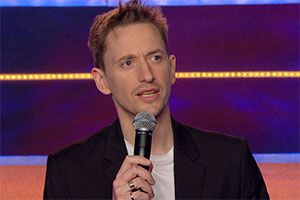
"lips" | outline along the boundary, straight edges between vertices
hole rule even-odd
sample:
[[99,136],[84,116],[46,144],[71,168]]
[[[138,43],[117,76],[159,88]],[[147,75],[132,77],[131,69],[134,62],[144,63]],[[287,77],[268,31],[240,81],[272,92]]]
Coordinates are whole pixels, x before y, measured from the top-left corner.
[[146,89],[148,90],[143,90],[137,93],[139,94],[136,95],[143,97],[150,97],[155,95],[160,91],[157,89]]

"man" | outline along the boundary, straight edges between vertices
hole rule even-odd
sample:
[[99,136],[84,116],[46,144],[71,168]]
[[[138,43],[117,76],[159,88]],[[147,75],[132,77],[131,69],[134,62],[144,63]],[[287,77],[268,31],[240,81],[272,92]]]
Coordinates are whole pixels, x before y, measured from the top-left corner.
[[[175,75],[176,59],[174,55],[169,55],[167,41],[167,29],[166,20],[162,15],[160,10],[144,6],[137,0],[132,0],[124,5],[120,4],[118,8],[96,17],[91,29],[88,45],[93,53],[95,66],[92,70],[92,74],[98,89],[105,95],[111,95],[118,114],[118,119],[110,126],[103,129],[98,133],[84,140],[48,157],[46,181],[44,195],[45,199],[135,199],[245,199],[268,199],[268,194],[261,174],[252,156],[245,140],[220,134],[206,132],[182,125],[171,118],[168,102],[171,89],[171,85],[175,83]],[[138,112],[148,112],[155,116],[157,124],[152,135],[152,146],[150,160],[139,156],[132,156],[135,137],[135,132],[132,122]],[[139,165],[149,166],[148,171]]]

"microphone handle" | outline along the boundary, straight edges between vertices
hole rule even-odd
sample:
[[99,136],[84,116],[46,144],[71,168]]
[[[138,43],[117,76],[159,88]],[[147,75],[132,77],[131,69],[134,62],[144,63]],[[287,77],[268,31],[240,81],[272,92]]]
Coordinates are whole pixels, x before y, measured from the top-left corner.
[[[151,148],[152,140],[152,133],[153,132],[149,131],[136,130],[135,142],[134,149],[134,155],[137,155],[142,156],[148,159],[150,159]],[[144,168],[148,170],[149,170],[149,167],[140,165]]]

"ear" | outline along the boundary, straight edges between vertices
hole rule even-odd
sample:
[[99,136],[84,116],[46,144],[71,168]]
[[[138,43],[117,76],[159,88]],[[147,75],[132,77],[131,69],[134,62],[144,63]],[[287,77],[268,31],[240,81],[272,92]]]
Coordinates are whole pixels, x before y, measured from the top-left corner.
[[107,80],[106,77],[105,72],[101,69],[94,67],[91,72],[96,85],[99,91],[106,95],[112,94],[111,93],[111,92],[107,84]]
[[176,80],[176,59],[175,55],[172,54],[172,56],[171,54],[169,58],[170,62],[170,70],[171,82],[172,86],[175,82]]

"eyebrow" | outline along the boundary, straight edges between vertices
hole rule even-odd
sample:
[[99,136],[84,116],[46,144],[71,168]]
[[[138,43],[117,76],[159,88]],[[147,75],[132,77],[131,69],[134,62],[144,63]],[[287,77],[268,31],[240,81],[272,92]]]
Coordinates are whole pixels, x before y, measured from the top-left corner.
[[130,58],[134,58],[137,57],[133,54],[129,54],[124,56],[123,56],[115,61],[115,63],[117,63],[123,60],[130,59]]
[[[123,60],[134,58],[138,57],[137,56],[133,54],[127,54],[129,55],[125,55],[116,60],[115,63],[117,63]],[[165,53],[165,52],[159,48],[152,50],[147,53],[146,56],[152,55],[158,53],[166,54]]]
[[147,56],[152,55],[157,53],[161,53],[164,54],[166,53],[162,50],[158,48],[156,49],[155,49],[147,53]]

